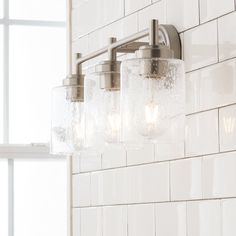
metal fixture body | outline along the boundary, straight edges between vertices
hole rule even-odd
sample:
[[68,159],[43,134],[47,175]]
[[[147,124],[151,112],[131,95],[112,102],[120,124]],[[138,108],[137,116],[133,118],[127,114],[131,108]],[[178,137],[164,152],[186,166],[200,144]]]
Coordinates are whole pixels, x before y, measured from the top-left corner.
[[72,75],[63,80],[63,85],[67,88],[67,92],[66,97],[67,99],[73,102],[83,102],[84,100],[84,75],[80,74],[79,75],[73,74],[75,75]]
[[[120,89],[118,88],[119,80],[119,65],[120,63],[116,61],[116,57],[117,53],[136,53],[138,58],[170,58],[181,59],[181,44],[179,36],[177,31],[174,26],[170,25],[158,25],[158,20],[151,20],[150,28],[142,31],[120,40],[116,41],[115,38],[110,38],[109,43],[107,46],[89,54],[82,57],[81,56],[77,58],[76,63],[77,67],[81,68],[81,64],[91,59],[103,54],[107,52],[109,56],[109,60],[100,63],[96,68],[96,72],[102,76],[101,83],[101,88],[108,89],[112,89],[114,85],[116,89]],[[145,42],[135,42],[138,40],[147,36],[149,36],[149,43]],[[77,71],[77,76],[81,76],[81,69]]]
[[[56,89],[54,94],[57,94],[54,104],[57,104],[53,109],[54,114],[52,121],[52,139],[51,144],[54,153],[60,153],[69,154],[80,151],[84,148],[85,130],[85,99],[86,95],[84,92],[85,76],[82,72],[82,64],[87,61],[105,53],[108,53],[108,60],[102,62],[97,65],[95,70],[99,77],[100,87],[103,91],[108,105],[106,117],[110,119],[104,123],[112,125],[112,132],[110,136],[110,141],[117,140],[119,125],[118,126],[120,87],[120,68],[121,62],[117,61],[117,53],[136,53],[136,56],[141,59],[160,58],[170,58],[181,59],[181,46],[178,34],[174,26],[170,25],[158,25],[158,20],[152,20],[150,28],[134,34],[118,41],[114,38],[110,38],[107,46],[84,56],[77,52],[76,65],[76,74],[70,75],[63,81],[63,87]],[[151,63],[146,63],[141,69],[140,73],[144,75],[150,73],[154,75],[153,78],[156,78],[156,72],[153,68],[158,66]],[[145,42],[139,40],[149,35],[149,43]],[[108,110],[112,107],[113,110]],[[59,113],[63,115],[58,115]]]
[[[82,65],[80,64],[78,64],[76,68],[76,74],[73,74],[66,77],[63,81],[63,87],[64,85],[67,89],[66,94],[66,99],[67,99],[73,102],[83,102],[84,100],[84,77],[85,77],[82,73]],[[76,54],[77,58],[80,58],[82,55],[79,53]]]

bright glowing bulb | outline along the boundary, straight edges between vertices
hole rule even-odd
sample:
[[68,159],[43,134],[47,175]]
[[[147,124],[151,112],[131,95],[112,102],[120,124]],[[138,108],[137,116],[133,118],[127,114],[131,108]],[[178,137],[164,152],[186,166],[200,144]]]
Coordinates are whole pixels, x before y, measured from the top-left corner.
[[140,134],[151,139],[155,138],[158,135],[162,135],[163,131],[169,126],[169,120],[166,116],[165,111],[165,109],[156,102],[153,102],[155,101],[151,99],[147,101],[146,101],[144,105],[144,109],[139,111],[138,116],[136,116],[136,126],[138,130],[139,134]]
[[108,115],[108,119],[110,130],[111,133],[115,133],[119,132],[120,128],[120,118],[119,114],[115,113],[110,114]]
[[120,118],[120,114],[118,112],[114,111],[112,112],[110,112],[107,117],[108,124],[107,125],[106,136],[107,142],[116,142],[119,136],[121,127]]
[[83,105],[83,103],[77,102],[71,102],[69,106],[69,108],[71,116],[69,120],[70,124],[68,127],[67,132],[67,139],[70,145],[74,147],[76,151],[78,148],[78,150],[82,148],[84,144],[84,135],[85,129],[84,124]]
[[147,104],[146,103],[145,110],[145,119],[147,124],[151,126],[155,126],[156,125],[158,120],[159,110],[158,105],[152,101]]
[[116,144],[120,142],[121,123],[120,110],[120,92],[115,90],[116,91],[105,91],[104,96],[104,121],[105,129],[105,143],[114,144]]

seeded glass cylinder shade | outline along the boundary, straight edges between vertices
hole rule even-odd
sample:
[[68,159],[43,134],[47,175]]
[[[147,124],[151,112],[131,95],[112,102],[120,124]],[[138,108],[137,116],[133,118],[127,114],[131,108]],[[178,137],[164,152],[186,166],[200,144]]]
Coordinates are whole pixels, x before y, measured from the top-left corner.
[[104,128],[103,121],[103,113],[102,109],[103,103],[103,94],[101,88],[100,90],[99,80],[96,75],[90,73],[88,68],[88,72],[85,79],[85,92],[84,90],[85,100],[85,148],[84,150],[85,154],[91,154],[95,153],[100,152],[103,150],[104,142],[104,136],[103,132]]
[[121,126],[120,119],[120,91],[112,89],[106,89],[101,86],[101,81],[100,75],[96,74],[93,74],[86,76],[85,83],[85,133],[85,147],[86,147],[84,151],[90,154],[101,152],[103,152],[106,145],[111,144],[118,143],[120,140],[120,130]]
[[61,86],[53,89],[52,94],[52,112],[51,135],[51,153],[54,154],[65,154],[63,155],[79,152],[84,148],[85,124],[84,102],[78,101],[77,99],[73,99],[81,89],[79,86]]
[[149,142],[160,143],[158,142],[170,143],[183,142],[184,138],[185,94],[185,87],[183,63],[181,60],[171,59],[133,59],[127,60],[122,63],[121,96],[122,135],[122,140],[127,147],[128,148],[140,148],[144,143]]
[[104,91],[103,99],[104,105],[104,113],[105,135],[105,142],[108,144],[118,144],[120,141],[121,124],[120,109],[120,91],[118,90],[111,90],[107,91]]

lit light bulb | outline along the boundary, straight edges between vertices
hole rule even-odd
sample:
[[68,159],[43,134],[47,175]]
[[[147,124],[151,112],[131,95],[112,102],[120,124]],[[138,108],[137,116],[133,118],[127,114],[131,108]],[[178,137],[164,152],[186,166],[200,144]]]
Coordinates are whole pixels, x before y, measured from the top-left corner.
[[113,111],[109,113],[107,117],[108,122],[106,132],[106,138],[107,142],[116,142],[117,138],[119,137],[120,129],[121,129],[120,124],[120,115],[117,111]]
[[139,134],[151,140],[157,136],[162,135],[164,131],[168,128],[170,120],[169,119],[166,115],[166,108],[165,108],[157,102],[156,102],[152,99],[147,100],[149,101],[144,102],[143,109],[144,110],[140,109],[139,113],[137,113],[136,122],[136,126]]
[[146,104],[145,109],[145,120],[148,125],[149,127],[150,125],[150,129],[156,128],[154,127],[157,125],[158,119],[158,105],[152,101],[150,101],[150,102]]
[[120,109],[120,95],[119,91],[107,91],[109,92],[105,92],[104,101],[105,109],[104,107],[105,113],[105,142],[110,143],[119,143],[120,141],[121,124]]
[[139,133],[143,136],[152,137],[161,132],[162,128],[161,126],[160,107],[157,103],[152,100],[150,100],[145,102],[144,107],[142,114],[140,114],[141,112],[140,110],[138,121],[137,125]]
[[70,116],[68,120],[69,123],[66,134],[66,138],[68,142],[68,143],[73,149],[77,150],[81,149],[84,145],[84,134],[85,130],[84,121],[84,114],[83,110],[84,108],[83,103],[79,102],[71,102],[69,105],[68,110],[69,108],[69,113],[67,114],[71,114],[71,118]]

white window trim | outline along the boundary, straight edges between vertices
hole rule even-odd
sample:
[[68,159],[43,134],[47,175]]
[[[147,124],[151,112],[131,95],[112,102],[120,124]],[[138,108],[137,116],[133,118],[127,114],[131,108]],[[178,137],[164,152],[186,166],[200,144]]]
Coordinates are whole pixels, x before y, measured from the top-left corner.
[[[40,144],[33,144],[29,145],[0,145],[0,159],[8,159],[8,236],[14,236],[14,160],[21,159],[47,159],[51,158],[56,159],[65,159],[65,156],[53,155],[49,153],[49,149],[48,145]],[[68,213],[70,213],[71,205],[72,200],[71,199],[72,184],[71,175],[71,158],[67,158],[68,171],[68,175],[67,179],[68,179]],[[68,214],[68,227],[70,225],[71,219]]]
[[55,155],[50,154],[48,145],[40,144],[32,144],[30,145],[0,145],[0,158],[10,159],[27,158],[40,158],[38,159],[47,158],[52,158],[56,159],[61,158],[65,158],[65,156]]
[[[29,20],[25,20],[9,19],[9,0],[4,0],[3,18],[0,19],[0,23],[3,27],[3,41],[4,45],[3,56],[3,141],[4,145],[0,145],[0,158],[8,159],[8,220],[8,236],[14,236],[14,159],[23,158],[63,158],[63,157],[49,154],[49,148],[47,144],[40,144],[18,145],[10,145],[9,142],[9,26],[13,25],[32,26],[60,27],[66,28],[66,22],[51,21]],[[71,205],[71,184],[70,180],[71,158],[68,158],[68,207],[72,206]],[[69,221],[67,225],[70,225]],[[67,232],[70,233],[70,231]]]

